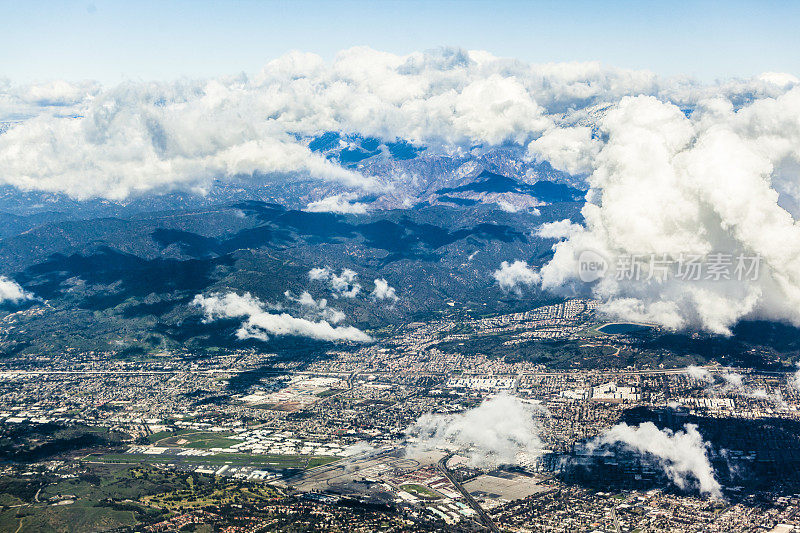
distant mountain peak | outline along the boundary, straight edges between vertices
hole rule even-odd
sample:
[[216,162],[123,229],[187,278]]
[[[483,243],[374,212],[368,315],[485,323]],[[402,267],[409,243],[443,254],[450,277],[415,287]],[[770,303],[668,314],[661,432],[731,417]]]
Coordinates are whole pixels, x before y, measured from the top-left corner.
[[526,183],[511,177],[502,175],[483,169],[471,182],[456,187],[444,188],[435,191],[438,195],[446,194],[469,193],[501,194],[506,193],[522,194],[534,197],[538,200],[545,203],[577,201],[584,197],[584,192],[564,184],[546,180],[540,180],[532,184]]

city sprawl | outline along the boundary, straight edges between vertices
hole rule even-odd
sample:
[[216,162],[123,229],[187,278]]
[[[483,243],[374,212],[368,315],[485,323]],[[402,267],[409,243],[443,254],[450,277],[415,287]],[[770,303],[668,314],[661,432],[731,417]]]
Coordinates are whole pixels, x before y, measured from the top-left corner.
[[[36,486],[34,506],[78,505],[88,494],[82,486],[99,469],[140,480],[157,475],[183,476],[192,485],[179,495],[107,496],[103,505],[150,509],[143,531],[166,531],[194,523],[215,523],[225,531],[259,531],[305,521],[339,529],[357,518],[360,529],[418,530],[439,529],[511,531],[793,531],[800,521],[800,442],[793,430],[800,422],[800,396],[792,371],[753,371],[719,364],[671,368],[635,362],[624,368],[585,368],[579,354],[562,369],[456,349],[471,341],[493,339],[509,349],[533,339],[570,342],[605,353],[657,356],[634,335],[614,328],[635,326],[597,321],[594,300],[570,300],[520,313],[481,318],[447,317],[388,328],[375,343],[334,348],[309,360],[288,360],[254,349],[234,349],[199,359],[189,352],[171,352],[129,361],[106,354],[68,352],[38,360],[7,358],[0,363],[0,417],[6,440],[24,427],[36,435],[28,451],[32,454],[67,430],[81,437],[65,456],[3,466],[4,478]],[[428,416],[451,420],[512,397],[536,415],[537,448],[516,449],[503,465],[476,455],[480,440],[439,438],[412,429]],[[683,487],[665,468],[669,460],[631,446],[598,446],[597,441],[612,427],[642,427],[653,422],[675,437],[698,426],[709,443],[705,448],[722,492],[714,497],[692,479]],[[209,494],[222,491],[212,506],[197,493],[201,486]],[[4,320],[13,328],[14,314]]]

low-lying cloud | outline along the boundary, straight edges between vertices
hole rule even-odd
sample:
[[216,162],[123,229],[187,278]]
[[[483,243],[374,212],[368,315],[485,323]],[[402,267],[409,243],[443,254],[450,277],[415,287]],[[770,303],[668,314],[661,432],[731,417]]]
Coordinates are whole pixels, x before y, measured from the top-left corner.
[[325,212],[341,214],[367,214],[367,205],[359,202],[350,202],[358,196],[351,193],[341,193],[343,194],[334,195],[308,204],[305,210],[311,212]]
[[506,394],[500,394],[483,402],[478,406],[459,414],[425,414],[407,429],[406,434],[413,439],[406,450],[410,455],[439,448],[455,451],[467,457],[472,466],[486,468],[519,463],[521,455],[536,457],[542,453],[543,445],[540,435],[540,426],[536,418],[544,413],[542,408]]
[[320,281],[327,282],[332,294],[336,298],[340,297],[347,298],[355,298],[360,292],[362,288],[361,284],[357,282],[358,277],[357,273],[351,269],[343,268],[338,275],[333,269],[326,267],[314,267],[309,271],[308,276],[311,281]]
[[393,302],[398,300],[395,288],[389,285],[388,281],[382,278],[378,278],[374,280],[374,288],[371,294],[376,300],[388,300]]
[[305,290],[298,298],[293,297],[290,291],[285,291],[285,297],[289,300],[300,304],[301,308],[308,315],[312,316],[315,314],[319,317],[333,324],[341,322],[347,317],[342,311],[328,306],[328,301],[324,297],[316,301],[309,292]]
[[721,390],[726,393],[733,393],[738,395],[755,399],[768,400],[783,406],[785,405],[780,389],[777,389],[771,394],[763,388],[757,388],[746,383],[743,375],[735,372],[727,372],[720,375],[722,382],[721,386],[711,391]]
[[686,368],[686,374],[691,378],[698,381],[709,383],[713,383],[714,379],[713,374],[705,368],[691,365]]
[[684,490],[696,486],[701,494],[722,500],[722,488],[717,480],[708,456],[708,446],[694,424],[686,424],[683,430],[673,432],[668,429],[660,429],[651,422],[646,422],[634,427],[623,422],[607,430],[590,442],[590,446],[613,445],[621,445],[628,449],[653,458],[659,466],[674,484]]
[[372,338],[362,331],[352,326],[334,326],[326,320],[315,321],[293,316],[286,312],[277,311],[273,312],[262,302],[248,293],[241,295],[232,292],[225,294],[197,295],[191,303],[201,308],[207,321],[222,319],[241,318],[243,322],[235,335],[240,339],[256,339],[266,341],[272,336],[295,336],[334,342],[371,342]]
[[568,219],[563,219],[563,220],[542,224],[536,231],[536,235],[543,238],[558,239],[568,238],[578,233],[583,230],[582,226],[574,223]]
[[33,299],[33,295],[29,292],[25,290],[17,283],[15,281],[4,276],[0,276],[0,304],[9,303],[16,304]]
[[541,279],[540,275],[524,261],[517,260],[512,263],[503,260],[499,269],[493,272],[492,276],[500,287],[504,290],[511,291],[521,294],[523,287],[529,287],[540,283]]
[[763,388],[755,388],[745,383],[745,379],[743,375],[735,372],[729,371],[713,374],[703,367],[691,366],[687,366],[686,371],[687,375],[691,378],[706,385],[705,388],[706,393],[715,395],[721,392],[728,394],[734,394],[755,399],[759,399],[768,400],[781,405],[785,405],[781,392],[778,388],[771,394]]

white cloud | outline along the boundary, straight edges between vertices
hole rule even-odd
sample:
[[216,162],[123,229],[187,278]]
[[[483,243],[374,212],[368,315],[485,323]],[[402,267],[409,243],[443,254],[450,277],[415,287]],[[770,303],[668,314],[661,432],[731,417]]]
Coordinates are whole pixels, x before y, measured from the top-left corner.
[[332,274],[330,278],[330,285],[334,292],[346,298],[353,298],[361,291],[361,285],[356,282],[358,276],[356,272],[350,269],[344,268],[339,275]]
[[311,281],[328,281],[331,290],[334,297],[354,298],[360,293],[362,286],[357,282],[358,274],[353,270],[346,268],[342,269],[338,275],[327,266],[325,267],[316,267],[311,269],[308,274]]
[[712,386],[715,380],[713,375],[706,369],[702,367],[692,366],[687,366],[686,371],[687,375],[696,380],[709,384],[707,391],[712,394],[716,394],[720,389],[727,393],[736,393],[740,395],[758,399],[770,400],[782,405],[784,402],[779,389],[772,394],[768,393],[765,389],[758,388],[758,389],[746,386],[742,375],[734,372],[726,372],[718,375],[722,378],[722,385]]
[[797,83],[789,74],[766,73],[759,78],[703,85],[687,79],[663,80],[651,73],[605,67],[596,62],[578,63],[530,64],[477,51],[449,49],[400,56],[360,47],[341,51],[331,63],[313,54],[293,52],[269,62],[258,75],[170,83],[128,82],[107,89],[94,82],[70,83],[62,81],[16,86],[0,80],[0,122],[16,122],[0,139],[0,182],[27,189],[62,192],[77,198],[104,197],[121,200],[132,194],[178,188],[204,191],[214,179],[272,173],[334,180],[353,187],[384,187],[395,178],[390,175],[367,177],[307,150],[307,139],[326,131],[377,137],[390,142],[398,138],[426,144],[430,150],[449,152],[513,144],[528,149],[528,156],[575,174],[593,170],[603,141],[591,133],[608,109],[628,95],[653,95],[686,109],[714,97],[739,102],[780,97]]
[[734,389],[738,390],[743,388],[743,377],[741,374],[730,372],[726,373],[721,375],[721,376],[726,385],[727,388]]
[[758,79],[765,82],[776,85],[782,88],[786,88],[793,85],[800,83],[800,79],[793,75],[792,74],[776,72],[766,72],[759,75]]
[[342,214],[363,214],[367,213],[367,205],[359,202],[352,202],[348,201],[354,199],[358,195],[344,193],[342,194],[334,195],[308,204],[305,210],[312,212],[326,212]]
[[[721,379],[721,383],[714,384],[714,377],[709,373],[703,378],[697,378],[705,381],[710,384],[706,391],[710,394],[715,395],[721,392],[725,394],[734,394],[750,398],[762,400],[768,400],[780,406],[786,406],[780,390],[776,389],[772,394],[762,388],[755,388],[745,383],[745,377],[738,373],[728,371],[724,373],[718,374]],[[696,373],[703,369],[698,369],[698,367],[688,367],[686,373],[693,374],[689,369],[694,368]]]
[[658,463],[673,483],[682,489],[688,489],[695,481],[701,494],[707,495],[722,500],[721,487],[715,476],[707,452],[708,446],[694,424],[686,424],[683,431],[674,432],[668,429],[659,430],[652,422],[646,422],[636,426],[630,426],[623,422],[612,427],[589,443],[594,446],[603,445],[620,444],[641,454],[648,454],[656,459]]
[[298,173],[343,182],[350,185],[370,185],[364,177],[335,165],[294,140],[284,131],[258,118],[264,110],[253,94],[243,102],[237,88],[210,81],[191,94],[175,95],[172,87],[160,88],[133,86],[122,86],[94,98],[87,106],[83,118],[64,118],[53,115],[41,115],[13,127],[0,137],[0,163],[5,170],[1,180],[23,189],[66,193],[80,199],[99,196],[122,200],[133,193],[179,188],[201,190],[213,179],[260,173]]
[[45,113],[58,113],[66,116],[79,114],[82,106],[89,102],[102,89],[99,83],[87,81],[75,83],[62,80],[58,80],[42,83],[36,83],[14,86],[6,80],[0,79],[0,122],[7,121],[21,121]]
[[312,312],[321,318],[333,324],[339,323],[345,320],[346,316],[342,311],[329,307],[327,299],[323,298],[316,301],[308,291],[304,291],[299,297],[294,298],[290,291],[285,291],[286,298],[299,304],[304,310]]
[[372,338],[362,331],[352,326],[334,326],[326,320],[313,321],[305,318],[295,317],[285,312],[271,313],[262,302],[248,293],[241,295],[234,293],[223,294],[197,295],[192,302],[195,306],[201,307],[208,321],[225,318],[243,318],[242,323],[236,334],[239,339],[255,338],[261,340],[268,340],[270,335],[279,336],[296,336],[335,342],[371,342]]
[[757,388],[747,392],[747,395],[753,398],[766,400],[768,399],[772,399],[772,397],[765,389],[761,388]]
[[492,276],[503,290],[521,292],[522,286],[530,286],[540,283],[540,278],[539,274],[529,267],[525,261],[518,260],[511,263],[503,261],[499,269],[493,272]]
[[386,280],[382,278],[374,279],[374,284],[375,286],[371,294],[375,298],[379,300],[386,300],[397,301],[398,297],[397,297],[395,288],[390,286]]
[[16,282],[4,276],[0,276],[0,304],[5,303],[9,303],[16,304],[24,301],[33,299],[33,295],[27,291],[26,291]]
[[501,394],[485,401],[477,407],[458,414],[450,415],[425,414],[407,429],[406,434],[412,438],[406,452],[412,456],[417,453],[442,448],[453,450],[468,457],[470,464],[477,467],[488,468],[506,464],[518,464],[521,456],[535,457],[541,454],[543,446],[540,436],[540,426],[536,417],[544,413],[541,408],[509,395]]
[[500,199],[496,202],[498,206],[502,210],[509,213],[515,213],[521,210],[517,206],[505,200]]
[[556,169],[565,171],[571,174],[585,174],[591,172],[594,159],[602,147],[602,142],[592,137],[591,127],[582,126],[578,127],[555,127],[548,130],[540,137],[528,145],[528,156],[538,161],[547,161]]
[[714,381],[712,374],[705,368],[691,365],[686,368],[686,372],[688,376],[697,381],[701,381],[710,383]]
[[352,457],[362,455],[369,456],[380,451],[366,441],[360,441],[348,446],[343,450],[343,455],[346,457]]
[[560,239],[568,238],[584,230],[582,225],[572,223],[570,219],[563,219],[563,220],[542,224],[536,231],[536,235],[543,238]]
[[286,291],[284,294],[287,299],[290,299],[295,301],[304,307],[309,307],[314,309],[325,308],[327,304],[327,300],[325,299],[315,300],[311,294],[307,291],[304,291],[299,297],[295,298],[292,296],[290,291]]
[[326,308],[321,310],[320,315],[321,313],[322,318],[326,320],[332,324],[338,324],[346,319],[346,315],[341,311],[337,309],[331,308]]
[[625,97],[600,120],[601,131],[609,139],[595,158],[595,170],[588,179],[592,188],[582,212],[586,229],[556,245],[554,259],[540,270],[543,288],[554,290],[575,290],[578,258],[583,250],[593,250],[611,259],[635,255],[664,254],[676,261],[682,254],[707,255],[713,253],[762,258],[758,279],[682,280],[672,275],[667,281],[605,278],[589,288],[595,297],[605,302],[607,311],[617,313],[619,318],[653,322],[672,328],[696,328],[727,335],[732,325],[744,318],[780,320],[800,326],[800,223],[782,206],[793,205],[785,193],[796,189],[800,150],[800,87],[773,98],[763,98],[738,110],[722,98],[703,100],[689,119],[677,106],[651,97]]
[[610,298],[598,307],[599,312],[610,317],[619,318],[638,323],[654,323],[672,329],[679,329],[686,326],[686,320],[675,303],[670,301],[645,301],[634,298]]
[[310,280],[314,281],[321,280],[328,280],[331,275],[331,270],[327,267],[315,267],[310,270],[308,274]]

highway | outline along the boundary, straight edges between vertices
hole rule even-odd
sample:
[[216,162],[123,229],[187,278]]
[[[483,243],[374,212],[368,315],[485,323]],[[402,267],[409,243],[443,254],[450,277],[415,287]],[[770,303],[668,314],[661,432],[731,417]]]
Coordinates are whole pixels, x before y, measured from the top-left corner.
[[480,506],[466,489],[462,486],[460,482],[455,479],[449,470],[446,465],[447,461],[452,457],[452,454],[448,454],[439,461],[437,466],[439,470],[459,491],[465,499],[467,503],[476,513],[480,519],[481,523],[487,528],[494,532],[499,533],[499,529],[485,511]]

